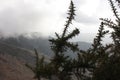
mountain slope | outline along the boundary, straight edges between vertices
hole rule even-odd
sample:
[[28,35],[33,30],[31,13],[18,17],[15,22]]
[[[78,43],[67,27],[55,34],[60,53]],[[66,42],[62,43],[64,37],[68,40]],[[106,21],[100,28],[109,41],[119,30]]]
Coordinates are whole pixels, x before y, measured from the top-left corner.
[[32,62],[34,57],[34,55],[32,51],[25,49],[24,49],[10,45],[9,45],[5,43],[0,42],[0,54],[6,54],[11,55],[17,58],[18,59],[19,59],[25,62]]
[[[0,39],[0,41],[7,44],[12,45],[23,48],[31,50],[33,50],[33,48],[36,48],[39,52],[44,54],[45,55],[51,56],[53,52],[52,52],[50,47],[51,45],[49,41],[48,42],[49,39],[48,38],[36,37],[31,37],[31,38],[24,36],[19,36],[17,37],[12,37]],[[91,45],[91,44],[86,42],[82,42],[78,41],[80,42],[76,42],[74,43],[78,43],[80,49],[85,50],[87,50]]]
[[18,60],[14,57],[10,55],[6,54],[0,54],[0,80],[33,80],[33,74],[29,69],[25,67],[24,63],[22,61]]

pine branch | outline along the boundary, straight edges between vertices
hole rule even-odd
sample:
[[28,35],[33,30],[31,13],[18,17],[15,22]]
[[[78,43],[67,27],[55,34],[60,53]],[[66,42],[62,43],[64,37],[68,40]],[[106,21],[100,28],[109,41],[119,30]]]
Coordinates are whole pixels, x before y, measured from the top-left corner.
[[76,36],[80,33],[78,29],[77,28],[74,30],[65,37],[63,38],[66,40],[67,40]]
[[55,32],[55,34],[59,40],[60,36]]
[[[41,58],[40,59],[38,53],[36,49],[34,49],[36,57],[35,67],[33,67],[27,64],[25,64],[26,66],[27,67],[32,70],[34,74],[34,78],[35,78],[39,80],[42,78],[40,77],[42,77],[46,78],[50,75],[51,71],[49,68],[50,65],[45,63],[45,59],[44,56]],[[47,72],[48,70],[49,72],[50,73]],[[48,65],[49,65],[49,66],[48,67]]]
[[112,21],[110,20],[112,19],[104,18],[106,19],[100,18],[101,21],[102,19],[103,24],[111,28],[117,27],[117,25]]
[[35,73],[35,69],[29,65],[27,64],[24,65],[31,70],[33,70],[31,71]]
[[[116,18],[120,21],[120,20],[117,9],[114,5],[113,1],[111,0],[107,0],[109,1],[113,12]],[[117,0],[117,1],[118,1],[119,0]]]
[[120,29],[119,22],[116,22],[119,24],[116,24],[112,21],[108,19],[106,19],[100,18],[101,21],[102,19],[103,25],[108,26],[108,27],[113,29],[117,37],[120,38]]
[[64,37],[67,31],[67,29],[72,22],[72,21],[74,18],[75,13],[75,9],[73,8],[75,8],[73,2],[71,1],[69,9],[70,9],[68,13],[69,16],[67,17],[68,21],[67,19],[65,26],[62,36],[63,37]]
[[74,44],[69,42],[65,45],[68,47],[74,52],[77,51],[79,51],[79,49],[77,44]]
[[102,21],[101,24],[97,34],[96,39],[95,37],[92,45],[93,47],[92,53],[94,53],[94,51],[97,51],[98,47],[99,47],[103,44],[101,44],[102,38],[105,37],[103,36],[109,32],[110,31],[104,31],[104,23]]
[[119,9],[120,7],[120,0],[116,0],[116,2],[118,3]]
[[39,58],[38,53],[36,49],[34,49],[36,57],[36,66],[40,65],[39,64]]
[[49,40],[52,44],[51,49],[52,47],[52,50],[56,53],[54,54],[58,53],[61,53],[67,50],[67,48],[69,48],[67,45],[68,42],[69,44],[68,40],[74,37],[79,34],[79,30],[77,28],[67,35],[66,34],[67,30],[69,26],[72,22],[72,21],[74,18],[75,12],[74,7],[75,9],[73,2],[71,1],[68,14],[69,16],[67,18],[68,20],[66,22],[65,27],[63,31],[62,36],[59,36],[56,32],[55,34],[57,38],[58,39],[54,39],[54,38]]

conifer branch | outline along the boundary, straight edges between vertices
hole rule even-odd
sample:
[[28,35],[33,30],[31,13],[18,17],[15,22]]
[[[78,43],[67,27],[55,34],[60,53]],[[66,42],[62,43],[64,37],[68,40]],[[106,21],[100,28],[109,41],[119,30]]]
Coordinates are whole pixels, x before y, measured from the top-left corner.
[[46,77],[46,79],[49,75],[47,72],[48,70],[50,74],[50,70],[48,65],[50,64],[45,64],[45,60],[43,55],[42,58],[39,58],[39,57],[38,53],[36,49],[34,49],[36,57],[35,67],[29,66],[31,65],[26,64],[26,68],[27,67],[31,70],[32,70],[34,74],[34,78],[37,78],[39,80],[42,78],[40,77]]
[[39,57],[36,49],[34,49],[36,57],[36,68],[39,64]]
[[65,37],[64,36],[65,40],[67,40],[76,36],[79,34],[79,30],[77,28],[74,30]]
[[79,51],[79,49],[77,44],[74,44],[69,42],[65,45],[68,47],[74,52],[77,51]]
[[95,50],[96,52],[99,46],[100,48],[102,44],[101,43],[103,37],[105,37],[103,36],[109,32],[110,31],[104,31],[104,23],[102,21],[101,24],[97,34],[96,39],[95,37],[92,45],[93,47],[92,53],[94,53]]
[[27,64],[24,65],[35,73],[35,68],[34,68]]
[[[117,9],[114,5],[112,0],[109,0],[112,10],[116,18],[120,21],[120,20]],[[117,0],[117,1],[118,1],[119,0]]]
[[106,19],[100,18],[101,21],[102,19],[103,24],[111,28],[113,28],[117,26],[113,21],[110,20],[112,19],[104,18]]
[[55,32],[55,34],[59,40],[60,36]]
[[119,8],[120,6],[120,0],[116,0],[116,3],[117,1]]
[[72,22],[72,21],[74,18],[75,13],[75,9],[73,8],[75,8],[73,2],[74,1],[71,1],[69,9],[70,9],[68,13],[69,16],[67,17],[68,21],[67,19],[64,30],[62,36],[63,38],[65,36],[67,29]]
[[68,42],[69,44],[68,40],[74,37],[79,34],[79,30],[77,28],[67,35],[66,34],[67,30],[69,26],[72,22],[72,21],[74,18],[75,12],[74,7],[75,9],[73,2],[71,1],[70,5],[67,19],[68,19],[66,22],[65,27],[61,36],[59,36],[56,32],[55,34],[57,37],[57,39],[53,39],[55,38],[48,40],[54,45],[51,46],[52,50],[56,53],[61,53],[65,51],[66,51],[67,48],[69,48],[67,45]]

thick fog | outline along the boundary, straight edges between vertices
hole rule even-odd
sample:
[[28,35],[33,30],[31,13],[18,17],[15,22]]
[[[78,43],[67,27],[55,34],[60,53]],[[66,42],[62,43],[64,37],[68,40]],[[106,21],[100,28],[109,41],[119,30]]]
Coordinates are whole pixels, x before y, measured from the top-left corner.
[[[0,35],[6,35],[4,36],[15,35],[24,34],[26,33],[37,32],[44,36],[48,36],[47,37],[52,35],[56,32],[60,33],[61,32],[62,32],[66,19],[67,15],[66,13],[67,13],[70,1],[71,0],[0,0]],[[80,29],[80,32],[84,34],[88,33],[96,33],[100,24],[99,18],[103,17],[104,18],[111,16],[111,9],[109,7],[108,1],[107,3],[106,0],[91,0],[93,1],[87,0],[73,0],[74,3],[76,7],[76,15],[71,28],[70,28],[71,30],[76,27]],[[80,39],[88,40],[87,37],[88,36],[82,36],[85,37]],[[110,14],[108,16],[108,14],[106,15],[109,11]],[[92,38],[92,34],[91,36],[90,40]]]

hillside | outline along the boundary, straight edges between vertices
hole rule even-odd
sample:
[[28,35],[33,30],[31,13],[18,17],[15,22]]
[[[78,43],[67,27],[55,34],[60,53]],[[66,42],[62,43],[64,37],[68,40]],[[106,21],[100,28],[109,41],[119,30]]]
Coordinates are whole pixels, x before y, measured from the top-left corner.
[[34,59],[34,56],[33,51],[28,50],[23,48],[21,48],[11,45],[9,45],[5,43],[0,42],[0,54],[10,55],[17,58],[17,59],[22,61],[26,63],[33,63]]
[[[38,35],[35,35],[30,37],[23,35],[19,35],[21,36],[13,37],[4,38],[0,39],[0,41],[3,43],[7,43],[5,44],[10,45],[22,48],[32,50],[35,48],[40,52],[38,53],[43,53],[43,54],[48,56],[52,55],[52,52],[50,47],[50,43],[48,38],[43,38],[39,36],[38,38]],[[78,41],[80,42],[74,42],[78,44],[80,49],[85,50],[87,50],[90,46],[91,44],[86,42],[82,42]]]
[[0,42],[0,80],[33,80],[33,74],[25,65],[25,63],[31,63],[31,65],[34,61],[34,56],[33,52],[28,50],[17,47],[10,45],[8,45],[4,43]]
[[[33,39],[29,39],[24,37],[24,41],[23,38],[18,40],[19,39],[15,38],[0,40],[0,80],[33,80],[32,78],[34,74],[27,68],[26,69],[25,63],[29,63],[29,64],[33,65],[35,60],[35,55],[33,49],[35,47],[40,52],[38,53],[43,52],[40,55],[41,58],[41,55],[46,55],[46,60],[50,60],[49,59],[47,55],[52,55],[49,53],[53,53],[52,52],[50,48],[50,44],[48,40],[46,39],[38,38]],[[90,44],[83,42],[78,42],[80,49],[86,49],[90,47]],[[71,51],[68,51],[73,58],[74,56]]]
[[24,62],[21,61],[17,59],[17,58],[7,54],[0,54],[0,80],[33,80],[33,75],[34,75],[29,69],[25,67]]
[[[30,70],[24,65],[27,63],[31,65],[33,65],[35,62],[35,55],[33,51],[26,49],[14,46],[14,45],[7,44],[2,42],[0,42],[0,80],[33,80],[33,77],[34,75],[31,70]],[[46,58],[45,56],[46,60],[48,60],[47,56]],[[39,56],[41,57],[42,55],[40,54]]]

